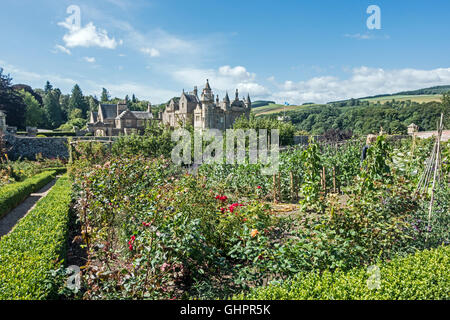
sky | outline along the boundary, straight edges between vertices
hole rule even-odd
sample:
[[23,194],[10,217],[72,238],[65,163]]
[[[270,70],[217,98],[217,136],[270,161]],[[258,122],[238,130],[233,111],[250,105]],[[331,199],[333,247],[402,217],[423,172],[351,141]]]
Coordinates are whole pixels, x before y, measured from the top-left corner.
[[[375,0],[371,1],[357,0],[335,1],[331,0],[297,1],[240,0],[203,1],[197,0],[98,0],[94,1],[58,0],[0,0],[0,67],[13,78],[13,83],[29,84],[34,88],[43,88],[47,80],[67,94],[77,82],[85,94],[100,96],[103,86],[114,97],[136,96],[158,104],[180,95],[183,89],[190,92],[195,85],[202,89],[208,78],[214,92],[222,98],[226,91],[233,95],[237,87],[241,97],[250,94],[252,100],[271,100],[281,103],[299,104],[310,102],[320,103],[441,85],[450,85],[450,29],[450,0]],[[380,11],[366,11],[375,4]]]

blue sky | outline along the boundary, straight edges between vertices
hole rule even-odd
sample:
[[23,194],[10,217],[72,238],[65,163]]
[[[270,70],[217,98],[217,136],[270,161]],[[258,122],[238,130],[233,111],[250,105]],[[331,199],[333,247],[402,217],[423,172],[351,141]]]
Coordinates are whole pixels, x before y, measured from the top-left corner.
[[[85,94],[99,95],[103,86],[114,96],[122,97],[134,93],[139,98],[161,103],[180,93],[182,89],[191,90],[195,84],[202,88],[207,77],[214,91],[222,97],[227,89],[231,94],[238,87],[242,96],[249,92],[253,100],[264,99],[293,103],[320,102],[450,84],[450,18],[450,2],[446,0],[419,1],[415,0],[366,1],[360,0],[334,1],[287,1],[247,0],[208,1],[134,0],[72,1],[1,0],[0,21],[0,66],[13,77],[13,83],[25,83],[35,87],[43,87],[46,79],[66,93],[78,82]],[[366,22],[370,15],[366,11],[369,5],[378,5],[381,11],[381,30],[368,30]],[[81,23],[78,27],[66,19],[72,15],[65,10],[72,5],[79,6]]]

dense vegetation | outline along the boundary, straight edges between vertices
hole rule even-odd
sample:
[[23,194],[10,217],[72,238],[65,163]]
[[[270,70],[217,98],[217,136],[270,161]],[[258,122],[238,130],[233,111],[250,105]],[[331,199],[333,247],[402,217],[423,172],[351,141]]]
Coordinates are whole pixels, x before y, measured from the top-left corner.
[[[293,111],[287,111],[286,114],[297,129],[314,134],[322,134],[331,128],[342,130],[350,130],[357,134],[366,134],[379,132],[382,126],[386,133],[395,134],[406,134],[408,125],[414,123],[419,126],[419,130],[436,130],[436,121],[442,112],[446,115],[443,126],[447,129],[450,125],[450,94],[445,94],[442,103],[436,102],[424,103],[420,104],[415,102],[407,101],[392,101],[382,104],[352,99],[348,101],[336,103],[328,105],[314,106]],[[276,117],[276,114],[265,117]]]
[[[248,294],[237,295],[234,299],[285,300],[307,300],[312,299],[317,300],[321,299],[340,300],[415,300],[448,299],[450,295],[450,274],[448,267],[450,260],[450,248],[446,246],[436,249],[426,250],[404,258],[397,258],[387,263],[380,264],[379,271],[379,279],[369,280],[370,270],[359,268],[347,272],[337,271],[333,273],[328,271],[322,273],[314,272],[297,274],[293,279],[282,284],[273,284],[269,286],[255,289]],[[376,281],[379,281],[379,289],[370,289],[368,285],[369,281],[374,281],[373,286],[377,285]]]
[[[366,266],[396,260],[386,265],[386,271],[402,268],[406,274],[416,258],[397,259],[423,250],[448,244],[449,211],[450,205],[448,182],[444,179],[437,185],[431,221],[427,220],[429,193],[416,195],[414,191],[432,146],[432,140],[390,142],[381,135],[367,153],[367,159],[361,164],[358,141],[342,146],[312,144],[282,155],[280,178],[284,183],[276,183],[261,174],[261,166],[246,164],[233,166],[218,164],[202,165],[197,174],[190,174],[164,159],[129,155],[123,140],[124,154],[97,146],[84,146],[95,151],[86,156],[81,146],[71,166],[77,211],[87,246],[89,262],[84,273],[84,299],[148,298],[152,299],[207,298],[224,298],[262,285],[274,279],[298,281],[295,275],[311,272],[310,281],[329,281],[318,277],[323,273],[332,279],[347,279],[358,282]],[[394,293],[401,278],[391,276],[395,283],[378,292],[352,291],[336,286],[336,298],[357,297],[362,292],[369,298],[447,298],[439,287],[417,294],[420,283],[403,284],[411,290],[399,295]],[[287,215],[278,212],[264,200],[293,201],[299,194],[300,210]],[[441,273],[420,275],[428,281],[445,281],[446,271],[442,268]],[[443,178],[448,172],[449,143],[444,145]],[[431,257],[430,268],[439,267],[442,262]],[[338,186],[332,186],[332,170]],[[290,185],[291,172],[295,182]],[[323,182],[323,170],[327,176]]]

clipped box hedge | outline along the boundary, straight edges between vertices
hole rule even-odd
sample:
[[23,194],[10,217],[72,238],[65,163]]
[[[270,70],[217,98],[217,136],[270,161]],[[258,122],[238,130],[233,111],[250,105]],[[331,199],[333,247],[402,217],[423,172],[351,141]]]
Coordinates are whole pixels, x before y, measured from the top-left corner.
[[54,179],[56,175],[56,171],[52,170],[48,171],[45,171],[38,174],[21,182],[14,183],[6,185],[0,188],[0,218],[18,205],[24,200],[32,193],[40,189],[50,182]]
[[369,276],[367,269],[355,269],[348,272],[325,272],[321,274],[314,272],[297,275],[294,279],[278,285],[271,285],[254,289],[250,293],[238,295],[234,299],[292,300],[373,300],[446,300],[450,298],[450,247],[444,246],[439,248],[418,252],[405,258],[398,258],[387,263],[379,265],[380,271],[380,289],[369,289],[367,283]]
[[58,268],[61,263],[61,259],[65,254],[68,233],[69,211],[71,200],[71,183],[66,176],[59,179],[47,195],[39,201],[34,209],[23,218],[12,232],[0,239],[0,299],[47,299],[53,294],[54,288],[50,271]]

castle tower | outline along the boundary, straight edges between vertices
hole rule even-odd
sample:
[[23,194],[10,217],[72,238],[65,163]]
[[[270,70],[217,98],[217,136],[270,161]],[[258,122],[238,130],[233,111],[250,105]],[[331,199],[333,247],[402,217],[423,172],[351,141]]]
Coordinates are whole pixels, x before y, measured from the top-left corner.
[[127,101],[125,100],[122,101],[117,104],[117,116],[118,116],[124,111],[128,110],[128,108]]
[[238,89],[236,89],[235,97],[235,101],[239,101],[239,96]]
[[227,91],[226,94],[223,100],[222,105],[223,110],[226,111],[230,108],[230,101],[229,96]]
[[201,99],[202,103],[203,102],[213,103],[214,101],[214,96],[212,92],[211,88],[209,84],[209,80],[207,78],[207,81],[205,87],[202,92]]
[[246,108],[251,108],[251,102],[250,97],[248,92],[247,98],[244,100]]

